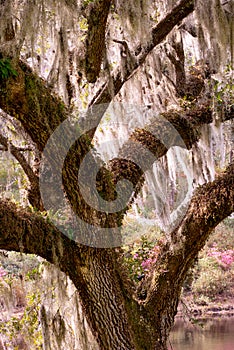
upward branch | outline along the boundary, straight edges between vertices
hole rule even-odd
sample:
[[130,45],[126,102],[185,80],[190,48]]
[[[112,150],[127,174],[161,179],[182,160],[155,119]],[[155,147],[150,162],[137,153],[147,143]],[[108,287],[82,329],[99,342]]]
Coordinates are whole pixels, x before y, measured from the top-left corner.
[[[187,17],[190,13],[194,11],[194,0],[183,0],[175,7],[174,7],[170,13],[166,15],[164,19],[159,22],[156,26],[152,28],[150,41],[145,44],[141,43],[142,53],[136,58],[135,63],[131,68],[131,70],[127,70],[125,75],[123,78],[121,71],[121,67],[117,68],[117,73],[115,73],[116,77],[112,76],[112,78],[114,89],[114,95],[117,95],[120,90],[124,84],[134,73],[145,61],[150,52],[158,45],[162,42],[175,26],[182,20]],[[111,90],[109,86],[109,82],[106,82],[97,93],[91,102],[90,107],[95,104],[104,103],[109,103],[112,99]]]
[[[182,285],[185,279],[188,270],[199,252],[205,244],[207,239],[216,226],[234,211],[234,164],[231,164],[224,173],[221,174],[217,179],[198,188],[195,192],[186,214],[181,223],[171,234],[172,241],[165,246],[156,262],[154,275],[148,278],[140,288],[139,294],[143,288],[147,288],[148,292],[144,304],[146,309],[151,313],[162,306],[166,309],[173,297],[175,301],[174,305],[176,306],[178,301]],[[175,306],[174,314],[177,311]]]
[[[145,281],[138,294],[145,288],[146,294],[146,301],[139,300],[139,309],[135,304],[134,300],[130,301],[130,291],[124,301],[131,305],[131,315],[141,323],[145,317],[149,336],[153,339],[164,339],[172,326],[177,307],[181,289],[186,273],[214,227],[234,210],[234,166],[232,165],[212,183],[206,184],[199,188],[192,199],[189,209],[180,226],[173,233],[171,247],[166,246],[157,260],[153,276]],[[118,285],[115,278],[119,279],[117,266],[114,262],[114,251],[107,249],[95,249],[83,246],[81,247],[57,230],[54,226],[38,215],[18,208],[8,201],[0,201],[0,249],[4,249],[36,254],[56,265],[64,272],[68,274],[81,294],[83,302],[89,306],[86,310],[94,330],[98,331],[99,322],[96,318],[97,314],[91,310],[100,310],[100,301],[96,294],[96,289],[92,290],[90,286],[95,274],[86,272],[91,265],[98,277],[106,278],[105,272],[108,274],[108,281],[113,280],[109,285],[118,288],[124,288],[123,284]],[[160,329],[156,328],[156,324],[162,324],[166,319],[167,324]],[[135,321],[137,326],[135,331],[140,333],[139,324]],[[104,275],[98,271],[106,267]],[[118,295],[123,294],[123,290],[118,289]],[[93,303],[93,294],[98,302]],[[118,304],[121,316],[121,304]],[[100,335],[100,343],[102,340],[102,335]],[[121,296],[120,303],[124,300]]]
[[[2,92],[0,95],[0,107],[6,112],[20,121],[26,131],[31,137],[41,151],[42,151],[48,139],[57,126],[68,117],[68,111],[62,101],[52,93],[43,80],[38,78],[32,71],[32,70],[20,61],[14,68],[18,74],[16,78],[10,78],[6,81],[0,80],[0,88]],[[150,41],[144,45],[142,43],[143,51],[132,66],[132,70],[127,72],[123,79],[120,67],[117,71],[116,77],[112,76],[114,91],[114,97],[109,86],[109,82],[104,83],[91,102],[89,107],[99,104],[109,104],[118,93],[124,84],[132,75],[145,61],[147,56],[170,32],[176,24],[194,10],[194,1],[190,1],[182,0],[167,16],[152,29],[152,35]],[[90,117],[93,125],[98,125],[105,111],[104,107],[102,110],[94,116],[90,112]],[[87,52],[87,59],[90,65],[91,56],[94,57],[91,48]],[[88,136],[93,137],[95,129]]]

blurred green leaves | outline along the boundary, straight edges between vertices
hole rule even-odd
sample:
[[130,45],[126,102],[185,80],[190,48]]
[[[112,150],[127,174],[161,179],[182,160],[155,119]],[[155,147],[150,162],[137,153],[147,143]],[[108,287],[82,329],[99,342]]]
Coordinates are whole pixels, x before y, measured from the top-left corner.
[[16,70],[12,67],[11,60],[8,58],[1,58],[0,61],[0,78],[1,80],[5,80],[11,77],[16,77],[17,75],[17,74]]

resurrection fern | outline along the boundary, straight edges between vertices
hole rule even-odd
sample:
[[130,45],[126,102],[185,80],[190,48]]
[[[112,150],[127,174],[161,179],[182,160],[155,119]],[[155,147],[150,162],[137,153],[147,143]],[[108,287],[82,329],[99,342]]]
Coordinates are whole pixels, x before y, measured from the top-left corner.
[[6,58],[2,58],[1,60],[0,58],[0,79],[5,79],[5,80],[9,78],[10,77],[16,77],[17,75],[17,74],[16,70],[12,67],[10,59]]

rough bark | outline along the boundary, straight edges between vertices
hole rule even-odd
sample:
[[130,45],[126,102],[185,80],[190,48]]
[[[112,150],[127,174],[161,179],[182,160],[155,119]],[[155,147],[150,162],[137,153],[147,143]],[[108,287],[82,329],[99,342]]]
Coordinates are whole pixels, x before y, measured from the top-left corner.
[[[101,349],[164,349],[167,336],[173,322],[177,306],[182,283],[189,267],[213,227],[233,210],[233,176],[228,172],[213,184],[203,185],[203,191],[209,193],[209,203],[210,215],[208,221],[203,218],[201,210],[198,219],[194,216],[198,207],[192,207],[181,228],[180,235],[186,230],[189,245],[190,241],[189,235],[193,235],[194,242],[200,242],[196,249],[190,249],[190,255],[179,252],[176,247],[178,234],[173,238],[172,245],[175,249],[173,254],[169,248],[165,246],[165,253],[161,258],[161,267],[157,269],[153,278],[147,286],[146,300],[142,302],[142,290],[138,292],[139,298],[138,303],[128,290],[122,277],[116,254],[110,250],[81,247],[63,235],[49,223],[45,223],[44,219],[31,213],[17,210],[8,203],[1,203],[1,241],[0,248],[38,254],[56,265],[70,276],[80,294],[83,307],[91,328],[96,337]],[[177,113],[169,113],[164,116],[177,128],[187,147],[191,147],[199,138],[199,127],[204,123],[210,123],[212,119],[208,108],[193,110],[182,116]],[[149,148],[158,157],[162,156],[168,150],[155,138],[148,138],[160,127],[157,123],[151,123],[148,128],[134,131],[130,138]],[[139,169],[123,166],[122,174],[118,161],[112,160],[111,168],[117,179],[126,175],[132,178],[134,173],[137,180],[139,180]],[[125,147],[133,156],[135,151],[125,145],[119,154],[125,153]],[[191,205],[195,202],[199,206],[201,191]],[[198,223],[202,223],[202,233],[194,228],[199,227]],[[87,148],[84,142],[84,150],[78,153],[79,157]],[[219,206],[225,204],[224,211],[220,210]],[[214,213],[216,218],[214,222],[210,221]],[[74,166],[70,166],[69,171],[74,170]],[[44,144],[43,136],[39,143]],[[160,128],[164,129],[166,125],[162,124]],[[169,284],[169,277],[174,282]],[[99,329],[107,330],[102,333]],[[185,256],[187,260],[181,260]],[[34,128],[33,133],[38,129]]]
[[[36,254],[56,265],[71,278],[79,293],[86,317],[101,349],[128,349],[165,350],[167,337],[173,323],[182,284],[189,268],[214,227],[233,211],[233,166],[212,183],[203,185],[195,194],[186,215],[179,227],[173,232],[170,244],[164,247],[155,266],[155,272],[143,282],[136,294],[131,284],[126,278],[119,253],[116,249],[98,249],[80,245],[63,234],[44,217],[19,208],[7,201],[0,201],[0,248],[4,249]],[[51,93],[50,89],[23,63],[16,60],[12,63],[18,76],[0,81],[0,107],[6,112],[20,121],[41,152],[44,148],[46,143],[53,132],[68,116],[68,110],[62,101]],[[112,200],[115,195],[114,186],[119,179],[126,178],[133,180],[136,194],[141,187],[143,172],[152,165],[152,161],[164,155],[168,149],[153,134],[167,130],[165,122],[160,125],[154,121],[145,128],[136,130],[130,136],[130,143],[126,143],[120,151],[119,158],[111,161],[108,165],[108,171],[104,168],[97,183],[104,192],[108,200]],[[124,76],[119,69],[112,79],[114,94],[109,81],[105,83],[92,100],[89,107],[103,103],[109,104],[123,85],[145,61],[148,55],[171,31],[181,20],[194,10],[194,1],[182,0],[166,17],[153,28],[149,42],[142,46],[142,50]],[[81,214],[84,221],[95,220],[98,224],[93,233],[98,235],[98,227],[117,227],[121,221],[124,211],[115,215],[100,214],[87,207],[75,185],[77,178],[77,170],[82,159],[90,148],[90,142],[95,132],[94,127],[88,135],[74,145],[67,155],[63,172],[64,187],[76,213]],[[87,38],[86,65],[86,72],[89,81],[95,81],[99,73],[103,50],[106,22],[110,1],[96,1],[89,14],[88,21],[90,32]],[[199,126],[212,122],[212,116],[207,105],[203,108],[195,108],[182,115],[173,112],[163,115],[177,130],[188,149],[199,139]],[[144,168],[140,169],[130,160],[141,157],[145,160],[144,147],[150,150],[154,157],[144,164]],[[95,126],[98,125],[107,107],[101,107],[94,116],[91,112],[87,114],[87,123],[95,117]],[[104,9],[103,21],[96,24],[94,8],[100,13]],[[93,41],[102,45],[99,54],[95,57],[92,45]],[[31,172],[15,149],[12,149],[30,176]],[[133,141],[143,146],[140,156],[133,146]],[[168,135],[168,145],[175,145],[175,140]],[[233,118],[233,108],[227,111],[228,119]],[[107,185],[108,175],[112,176]]]
[[160,324],[160,332],[161,346],[166,348],[166,342],[169,332],[174,321],[181,290],[184,281],[188,270],[197,256],[198,252],[202,249],[212,231],[223,219],[234,211],[234,163],[228,167],[225,173],[218,177],[215,181],[204,185],[197,189],[192,199],[186,214],[178,228],[173,231],[171,235],[172,239],[163,249],[156,263],[153,275],[143,282],[138,291],[138,295],[141,296],[143,292],[147,292],[143,303],[153,322]]
[[20,121],[27,134],[28,134],[35,143],[40,151],[42,151],[48,139],[57,126],[65,120],[68,116],[68,111],[61,99],[53,94],[51,90],[47,87],[45,82],[36,75],[32,71],[27,65],[20,61],[16,62],[12,61],[12,65],[17,73],[17,77],[10,77],[6,80],[2,79],[0,82],[0,105],[3,110],[10,115]]
[[88,5],[88,13],[87,19],[88,25],[88,33],[86,39],[85,68],[85,72],[87,80],[91,83],[95,83],[99,75],[101,69],[101,65],[103,57],[105,50],[105,40],[106,28],[107,20],[111,3],[111,0],[98,0]]
[[[85,313],[101,349],[166,349],[165,345],[168,334],[173,323],[182,285],[188,270],[197,254],[216,225],[234,210],[234,174],[233,165],[213,183],[206,184],[199,188],[192,200],[188,211],[179,228],[173,232],[171,246],[165,246],[156,264],[153,276],[144,282],[138,292],[138,303],[135,298],[130,283],[124,279],[117,251],[109,249],[97,249],[80,246],[62,234],[51,224],[42,217],[33,213],[17,208],[11,202],[0,201],[0,219],[1,223],[0,236],[0,248],[5,249],[37,254],[56,265],[71,278],[79,292]],[[142,291],[146,290],[146,298],[142,299]],[[105,333],[99,330],[105,328]]]
[[[118,253],[111,249],[96,249],[78,245],[60,232],[57,228],[40,215],[18,208],[12,203],[8,201],[0,201],[0,249],[11,250],[20,252],[37,254],[58,267],[70,277],[79,293],[84,310],[91,328],[101,349],[137,349],[137,345],[134,347],[129,318],[136,307],[133,300],[130,301],[130,295],[131,289],[127,291],[128,282],[122,278],[119,271]],[[140,323],[139,314],[135,311],[135,317],[137,316]],[[130,302],[132,307],[128,309],[127,306]]]
[[[157,159],[163,156],[173,146],[178,146],[189,149],[199,140],[201,125],[212,122],[212,114],[208,105],[201,105],[193,110],[183,113],[170,112],[162,114],[162,118],[152,118],[152,121],[143,129],[136,129],[130,136],[129,140],[123,146],[119,153],[118,158],[113,159],[104,167],[105,163],[100,169],[96,184],[99,193],[105,193],[105,200],[112,201],[116,198],[116,192],[115,190],[117,182],[123,179],[128,180],[132,183],[135,197],[138,194],[144,182],[144,172],[149,169]],[[112,228],[120,226],[124,215],[130,204],[128,201],[132,196],[132,192],[127,195],[127,188],[123,187],[118,197],[121,202],[121,193],[126,195],[122,197],[123,209],[113,213],[105,212],[98,210],[87,204],[81,193],[79,186],[78,172],[83,158],[89,151],[89,146],[86,142],[86,137],[79,139],[69,151],[66,157],[63,170],[63,183],[65,191],[75,213],[84,221],[94,226]],[[113,246],[117,242],[121,242],[121,238],[116,231],[113,236],[105,239],[113,242]],[[52,153],[51,157],[54,170],[55,170],[57,157],[54,158]],[[159,138],[163,135],[164,143]],[[174,127],[175,132],[171,131],[171,127]],[[94,156],[94,163],[98,160]],[[93,165],[90,162],[90,169]],[[88,178],[89,173],[85,174]]]
[[[0,98],[0,104],[2,109],[9,114],[13,116],[21,122],[26,131],[37,145],[39,150],[43,150],[47,140],[58,125],[68,117],[68,111],[62,101],[51,93],[51,91],[40,78],[33,74],[32,70],[22,62],[12,63],[17,73],[17,77],[7,79],[0,81],[0,87],[1,91]],[[114,89],[114,96],[110,89],[109,82],[105,83],[90,103],[90,107],[104,103],[109,104],[113,98],[118,93],[123,85],[132,75],[145,61],[148,55],[161,41],[165,39],[175,25],[194,10],[194,1],[188,1],[183,0],[159,23],[152,29],[152,39],[147,43],[143,52],[137,59],[135,64],[123,79],[121,75],[121,70],[117,68],[116,78],[112,77]],[[104,109],[102,113],[97,113],[95,117],[97,118],[95,125],[98,125],[105,111]],[[94,118],[91,112],[87,117]],[[91,135],[89,136],[93,136],[95,129]]]

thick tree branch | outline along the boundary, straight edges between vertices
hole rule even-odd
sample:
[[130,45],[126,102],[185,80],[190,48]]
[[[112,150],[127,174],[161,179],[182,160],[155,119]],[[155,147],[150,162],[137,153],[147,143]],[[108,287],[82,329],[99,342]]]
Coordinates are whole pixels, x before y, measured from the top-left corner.
[[[114,90],[114,95],[117,95],[123,85],[134,73],[145,61],[148,55],[156,46],[162,42],[171,31],[177,24],[191,13],[194,9],[194,0],[182,0],[171,12],[152,29],[150,41],[144,45],[142,45],[142,53],[136,58],[135,63],[131,66],[131,70],[127,70],[125,76],[122,76],[121,69],[117,69],[117,73],[112,78]],[[112,100],[113,96],[112,94],[113,90],[109,86],[109,82],[106,82],[101,88],[91,102],[90,107],[95,104],[104,103],[108,103]]]
[[[142,129],[136,129],[130,136],[129,140],[124,144],[119,153],[117,158],[112,159],[107,165],[107,169],[102,167],[97,178],[96,187],[100,193],[105,193],[105,200],[110,202],[115,200],[115,187],[118,181],[125,179],[130,181],[133,185],[134,194],[137,195],[144,182],[143,175],[145,171],[150,169],[154,162],[165,154],[173,146],[178,146],[189,149],[199,140],[200,134],[199,130],[202,125],[212,122],[212,114],[209,107],[205,105],[196,108],[183,114],[172,112],[164,113],[158,117],[152,118],[151,122]],[[97,222],[103,227],[115,227],[121,223],[123,216],[129,207],[127,202],[133,195],[124,187],[119,195],[119,201],[123,203],[120,211],[112,212],[97,210],[86,203],[80,191],[78,175],[79,169],[83,159],[83,155],[87,154],[89,149],[80,139],[69,152],[66,157],[63,175],[63,184],[69,200],[74,210],[81,219],[93,225]],[[87,169],[95,169],[94,164],[90,163],[90,166],[86,165]],[[88,171],[86,177],[88,178],[92,172]],[[85,192],[89,193],[90,189],[88,187]],[[124,194],[121,200],[121,193]],[[91,175],[90,182],[93,180]]]
[[[40,256],[56,266],[70,277],[78,291],[90,326],[99,344],[101,349],[110,349],[114,339],[116,347],[112,348],[118,350],[140,349],[137,344],[133,347],[133,338],[128,329],[128,317],[132,317],[133,309],[135,307],[135,312],[134,316],[140,318],[137,309],[137,305],[132,299],[130,302],[130,296],[124,284],[124,278],[119,274],[117,263],[117,253],[112,249],[98,249],[85,246],[80,246],[61,233],[57,228],[44,218],[36,214],[17,207],[12,202],[0,200],[0,249],[25,253],[35,254]],[[129,307],[129,315],[125,312],[124,303],[131,303],[131,311]],[[140,334],[139,328],[137,332],[140,339],[146,333]],[[113,321],[116,325],[116,330],[114,333],[112,327]],[[105,329],[105,332],[100,332],[100,329]],[[100,311],[103,316],[100,319]],[[99,285],[102,288],[100,293]]]
[[[14,67],[18,73],[18,77],[8,79],[7,81],[0,81],[0,87],[1,91],[0,98],[0,105],[3,110],[17,119],[21,122],[26,131],[37,145],[40,151],[42,151],[49,137],[58,125],[68,117],[68,111],[60,99],[53,95],[50,89],[46,87],[44,82],[32,73],[31,69],[21,62]],[[152,33],[152,39],[146,44],[142,53],[137,59],[131,71],[128,71],[123,79],[120,69],[115,78],[113,76],[114,95],[117,95],[123,85],[131,76],[138,67],[143,64],[147,56],[152,50],[157,45],[161,42],[177,23],[194,10],[194,1],[188,1],[182,0],[164,19],[153,28]],[[109,104],[114,97],[109,88],[109,81],[102,86],[90,104],[90,106],[104,103]],[[94,116],[90,112],[90,117],[97,127],[105,111],[103,107],[102,110]],[[95,128],[90,134],[91,138],[94,134]]]
[[152,41],[146,44],[144,48],[143,49],[143,53],[140,55],[139,60],[139,64],[142,64],[145,60],[146,57],[158,44],[162,42],[175,26],[192,12],[194,11],[195,7],[195,1],[193,0],[181,0],[178,5],[174,7],[170,13],[166,15],[164,19],[159,22],[152,30]]
[[58,266],[65,273],[70,274],[69,268],[75,263],[73,259],[79,259],[80,255],[80,250],[76,244],[60,232],[56,227],[43,217],[21,208],[17,208],[16,205],[11,202],[4,200],[0,200],[0,249],[11,251],[15,251],[24,253],[35,254],[45,259],[49,262]]
[[[177,112],[172,112],[164,113],[158,117],[152,118],[151,122],[142,129],[137,129],[130,135],[129,139],[122,147],[117,158],[110,160],[106,166],[101,168],[97,178],[96,187],[100,193],[105,193],[105,200],[112,202],[115,198],[115,187],[118,181],[125,179],[130,181],[133,186],[133,192],[129,193],[128,188],[122,188],[122,191],[119,195],[119,201],[122,201],[123,209],[117,212],[105,212],[97,210],[88,204],[84,199],[77,185],[79,183],[78,176],[79,167],[82,161],[81,154],[85,154],[89,150],[84,148],[85,144],[77,143],[67,156],[64,169],[63,178],[66,192],[73,209],[82,220],[91,224],[98,222],[101,227],[107,227],[111,228],[121,224],[124,215],[131,204],[133,199],[139,192],[144,182],[144,173],[151,168],[154,162],[159,158],[165,155],[170,148],[174,146],[179,146],[183,148],[190,149],[200,139],[200,129],[202,125],[208,124],[213,121],[213,116],[208,103],[203,105],[199,102],[199,106],[193,108],[180,114]],[[87,178],[93,172],[86,174]],[[88,168],[93,169],[91,163]],[[125,194],[121,197],[121,193]],[[121,241],[121,237],[117,238]]]
[[157,117],[151,119],[148,125],[141,129],[136,129],[130,136],[128,141],[121,148],[117,158],[110,160],[108,164],[108,167],[113,175],[115,185],[120,180],[124,178],[132,182],[135,191],[135,195],[137,195],[143,183],[143,175],[145,171],[150,169],[155,161],[166,154],[169,149],[174,146],[179,146],[183,148],[189,149],[200,139],[200,129],[202,125],[212,123],[213,117],[209,105],[200,105],[190,110],[180,113],[172,111],[171,112],[163,113]]
[[13,55],[14,50],[13,48],[15,45],[15,31],[12,19],[11,11],[12,7],[12,3],[11,2],[6,0],[2,0],[0,3],[0,52],[9,55]]
[[48,139],[57,126],[68,117],[68,111],[61,99],[54,95],[50,89],[46,86],[45,82],[36,75],[32,71],[27,65],[20,61],[14,65],[14,68],[17,72],[17,77],[0,80],[0,108],[13,117],[20,121],[25,130],[31,138],[37,145],[39,151],[42,151]]
[[[189,268],[190,268],[199,252],[205,244],[210,234],[217,225],[234,211],[234,163],[227,168],[227,170],[211,183],[205,184],[197,189],[192,199],[187,212],[182,222],[179,226],[172,234],[172,242],[166,244],[155,264],[155,271],[152,276],[145,280],[140,287],[138,293],[139,297],[147,292],[146,298],[144,302],[144,306],[151,318],[152,322],[167,320],[167,333],[173,323],[176,312],[182,286]],[[162,334],[162,338],[166,338],[167,334]]]

